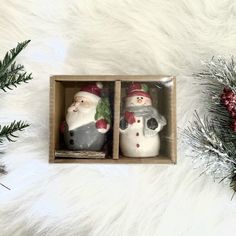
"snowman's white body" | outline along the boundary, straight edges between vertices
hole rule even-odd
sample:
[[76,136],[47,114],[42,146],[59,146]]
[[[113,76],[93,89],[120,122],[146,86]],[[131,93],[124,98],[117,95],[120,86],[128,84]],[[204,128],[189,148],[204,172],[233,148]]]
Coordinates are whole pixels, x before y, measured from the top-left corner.
[[[156,120],[157,126],[154,131],[153,128],[150,132],[144,132],[145,129],[149,129],[145,123],[144,125],[144,121],[146,122],[143,116],[137,116],[133,112],[135,122],[131,122],[129,125],[127,121],[126,127],[120,128],[120,145],[121,151],[124,156],[131,157],[154,157],[159,155],[160,145],[160,138],[158,134],[166,123],[164,116],[161,120]],[[139,93],[139,94],[131,96],[127,96],[125,100],[125,108],[152,106],[152,102],[150,96],[142,96],[143,93]]]
[[132,125],[129,124],[127,129],[126,129],[122,131],[121,129],[120,140],[120,144],[121,150],[123,155],[129,157],[153,157],[159,155],[160,144],[160,140],[159,135],[158,133],[160,129],[158,126],[156,130],[156,134],[152,136],[144,136],[143,128],[144,126],[144,121],[143,117],[136,117],[135,115],[135,123],[131,124]]

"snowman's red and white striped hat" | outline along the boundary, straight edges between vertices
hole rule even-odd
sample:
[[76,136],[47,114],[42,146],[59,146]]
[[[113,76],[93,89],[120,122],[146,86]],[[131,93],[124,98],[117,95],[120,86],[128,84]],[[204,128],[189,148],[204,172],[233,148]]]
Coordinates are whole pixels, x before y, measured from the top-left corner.
[[102,83],[98,82],[94,83],[96,84],[90,84],[83,86],[80,90],[80,91],[75,94],[75,97],[80,96],[85,97],[92,100],[97,101],[99,101],[101,97],[101,92],[103,87]]
[[138,83],[131,83],[129,87],[128,86],[128,90],[127,97],[137,96],[141,96],[151,98],[149,93],[148,92],[148,86],[146,84]]

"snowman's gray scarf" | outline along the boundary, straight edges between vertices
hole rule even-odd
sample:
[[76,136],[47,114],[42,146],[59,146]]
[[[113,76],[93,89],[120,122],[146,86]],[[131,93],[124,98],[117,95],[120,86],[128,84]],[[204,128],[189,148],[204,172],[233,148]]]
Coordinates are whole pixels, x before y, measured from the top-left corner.
[[162,127],[166,125],[166,121],[164,117],[158,113],[158,111],[152,106],[138,106],[134,107],[127,107],[125,110],[125,111],[132,112],[136,115],[134,116],[143,117],[144,121],[144,127],[143,131],[145,136],[151,136],[156,134],[157,132],[154,130],[149,129],[147,126],[147,121],[152,118],[156,119],[158,123],[158,127],[159,125]]

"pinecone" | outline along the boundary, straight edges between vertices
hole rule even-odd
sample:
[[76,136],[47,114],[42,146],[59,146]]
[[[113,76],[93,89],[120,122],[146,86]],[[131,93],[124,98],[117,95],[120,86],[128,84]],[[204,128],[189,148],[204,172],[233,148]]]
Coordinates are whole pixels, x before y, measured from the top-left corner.
[[232,122],[231,127],[234,132],[236,132],[236,95],[232,90],[228,88],[224,88],[223,93],[221,95],[221,101],[222,103],[226,108],[229,114],[232,119]]

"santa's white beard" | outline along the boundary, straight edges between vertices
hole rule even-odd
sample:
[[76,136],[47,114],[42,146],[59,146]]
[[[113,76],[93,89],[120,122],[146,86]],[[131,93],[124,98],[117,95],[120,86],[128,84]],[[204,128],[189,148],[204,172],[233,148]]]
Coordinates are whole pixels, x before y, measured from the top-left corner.
[[92,108],[91,108],[84,110],[80,110],[76,112],[68,112],[66,117],[66,121],[68,125],[69,130],[72,130],[79,127],[83,125],[85,125],[91,122],[95,121],[95,119],[96,107]]

